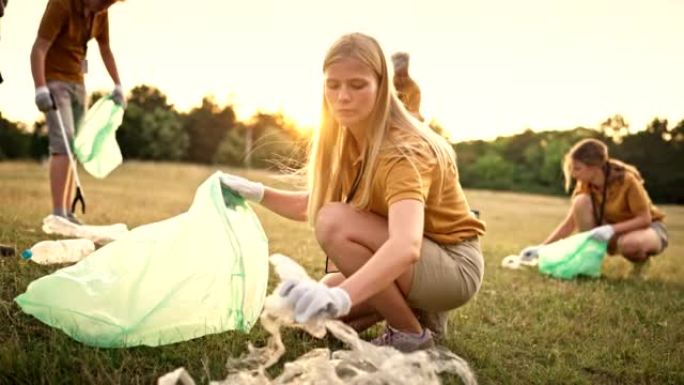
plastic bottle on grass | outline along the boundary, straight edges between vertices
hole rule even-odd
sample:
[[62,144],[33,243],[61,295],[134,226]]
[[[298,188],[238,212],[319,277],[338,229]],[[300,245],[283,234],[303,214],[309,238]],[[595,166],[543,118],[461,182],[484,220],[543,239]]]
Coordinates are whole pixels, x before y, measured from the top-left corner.
[[77,262],[84,258],[95,250],[95,245],[90,239],[67,239],[63,240],[51,240],[38,242],[32,247],[24,251],[21,255],[22,259],[27,260],[31,260],[39,264],[70,263]]

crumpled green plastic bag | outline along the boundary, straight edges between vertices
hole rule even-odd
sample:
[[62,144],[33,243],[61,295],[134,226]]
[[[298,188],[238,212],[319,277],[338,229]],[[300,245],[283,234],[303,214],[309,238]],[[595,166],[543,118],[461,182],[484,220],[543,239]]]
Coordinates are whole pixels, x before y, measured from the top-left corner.
[[158,346],[230,330],[249,331],[260,315],[265,299],[268,277],[268,241],[255,214],[242,198],[220,184],[218,171],[197,189],[192,205],[188,211],[175,217],[136,228],[123,237],[108,244],[78,263],[32,282],[24,293],[15,299],[23,311],[54,327],[61,329],[71,337],[88,345],[103,347]]
[[582,232],[550,244],[542,246],[539,251],[539,270],[543,273],[557,278],[566,279],[572,279],[580,275],[592,277],[600,277],[603,261],[607,247],[607,243],[596,240],[590,236],[590,232]]
[[97,101],[87,112],[78,130],[74,143],[74,152],[86,171],[97,178],[104,178],[113,170],[122,163],[123,158],[116,139],[116,131],[123,121],[124,108],[115,103],[110,96],[104,96]]

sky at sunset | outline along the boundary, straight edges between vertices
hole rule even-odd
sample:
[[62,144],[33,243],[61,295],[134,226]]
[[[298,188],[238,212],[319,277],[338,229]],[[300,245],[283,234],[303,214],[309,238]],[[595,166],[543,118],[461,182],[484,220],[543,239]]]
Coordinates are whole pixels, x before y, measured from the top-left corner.
[[[517,0],[462,1],[458,0],[350,0],[346,1],[280,0],[223,1],[217,0],[127,0],[110,8],[110,36],[124,88],[146,83],[162,90],[178,110],[185,111],[199,105],[204,95],[211,95],[221,104],[233,102],[240,118],[246,119],[259,109],[268,112],[281,111],[302,126],[314,126],[318,120],[322,97],[321,63],[328,46],[343,33],[360,31],[378,38],[388,56],[399,49],[411,53],[411,74],[423,91],[422,113],[445,127],[454,140],[488,139],[529,129],[569,129],[579,126],[596,127],[610,115],[621,113],[634,129],[642,129],[655,117],[670,119],[672,126],[684,118],[684,0]],[[33,103],[34,91],[28,56],[47,0],[10,0],[5,17],[0,20],[0,70],[6,82],[0,85],[0,111],[5,118],[31,123],[40,117]],[[90,91],[113,87],[99,58],[96,43],[92,40],[89,51],[90,70],[85,83]]]

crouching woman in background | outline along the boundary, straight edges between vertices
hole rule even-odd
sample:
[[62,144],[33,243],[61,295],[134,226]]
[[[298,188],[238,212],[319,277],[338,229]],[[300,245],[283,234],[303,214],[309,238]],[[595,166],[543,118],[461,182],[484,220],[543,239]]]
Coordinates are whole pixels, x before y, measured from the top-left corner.
[[[644,182],[639,172],[635,167],[615,159],[609,158],[607,146],[598,139],[586,139],[577,143],[565,156],[563,167],[566,190],[569,190],[572,180],[576,180],[576,184],[572,197],[572,203],[566,217],[542,244],[548,244],[568,236],[574,231],[590,231],[595,239],[608,242],[608,253],[612,255],[619,254],[630,261],[640,265],[650,257],[662,253],[668,244],[668,232],[663,220],[664,214],[653,205],[644,186]],[[525,256],[537,254],[539,246],[533,246],[526,249],[521,253]]]

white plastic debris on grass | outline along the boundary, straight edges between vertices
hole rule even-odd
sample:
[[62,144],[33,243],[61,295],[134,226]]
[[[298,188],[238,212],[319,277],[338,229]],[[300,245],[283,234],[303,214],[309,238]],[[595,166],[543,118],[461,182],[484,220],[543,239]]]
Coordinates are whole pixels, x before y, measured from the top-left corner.
[[520,259],[519,255],[509,255],[503,258],[501,263],[502,267],[512,269],[519,269],[520,267]]
[[[355,331],[341,321],[318,319],[303,325],[294,323],[291,307],[278,294],[279,286],[266,299],[264,310],[260,318],[262,325],[271,335],[265,347],[255,347],[248,343],[248,352],[240,358],[230,358],[227,363],[228,376],[222,381],[211,381],[211,385],[342,384],[360,385],[365,384],[417,384],[424,385],[441,384],[439,373],[449,373],[459,376],[465,385],[477,384],[475,376],[465,360],[444,348],[433,349],[405,354],[389,347],[378,347],[360,339]],[[285,363],[282,373],[278,377],[271,379],[265,370],[279,361],[286,349],[282,342],[280,331],[281,326],[302,328],[315,337],[321,338],[328,332],[347,345],[350,350],[340,350],[332,352],[326,348],[313,349],[292,362]],[[291,279],[310,279],[302,267],[286,256],[276,254],[271,256],[270,260],[282,282]],[[181,381],[180,377],[171,377],[167,374],[159,379],[158,385],[172,385]],[[187,378],[180,382],[184,385],[193,384]],[[182,368],[172,373],[180,371],[187,374]]]
[[109,225],[77,225],[62,217],[53,215],[49,215],[43,219],[43,224],[42,229],[45,234],[56,234],[67,237],[84,238],[92,240],[95,244],[102,245],[120,238],[128,233],[128,228],[126,224],[121,223]]
[[538,265],[539,260],[537,256],[508,255],[502,259],[501,265],[505,268],[514,269],[519,269],[522,267],[534,267]]
[[193,379],[183,367],[181,367],[171,372],[166,374],[158,379],[158,385],[173,385],[177,384],[186,385],[196,385]]

